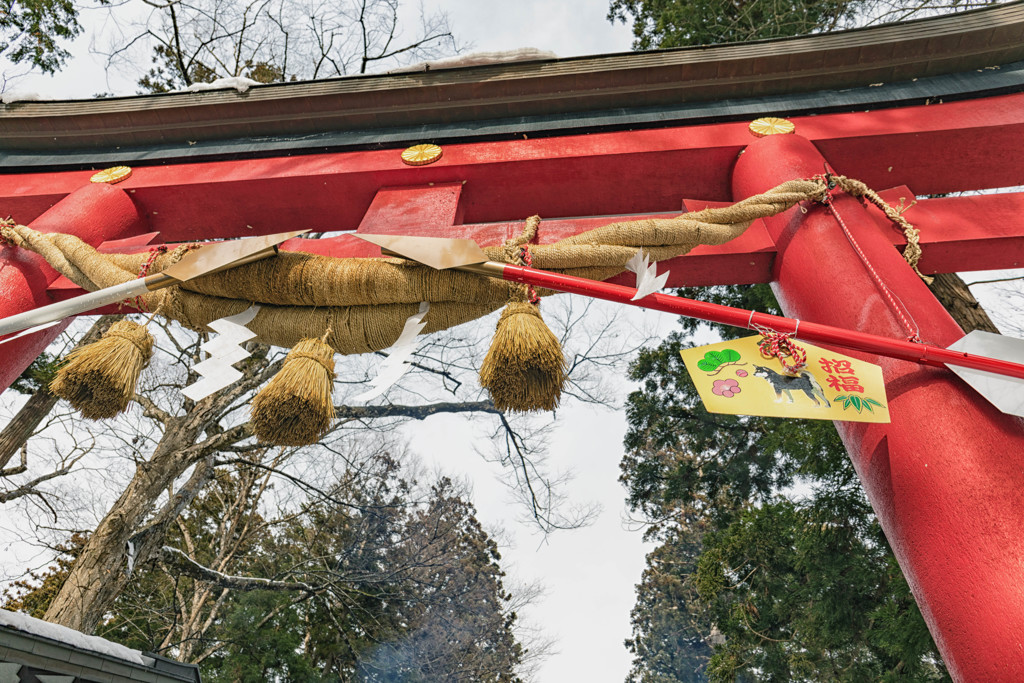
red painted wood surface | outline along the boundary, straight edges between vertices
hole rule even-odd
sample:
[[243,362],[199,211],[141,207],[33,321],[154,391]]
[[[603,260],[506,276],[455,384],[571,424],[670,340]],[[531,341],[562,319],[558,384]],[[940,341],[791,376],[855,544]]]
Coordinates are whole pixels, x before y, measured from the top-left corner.
[[[1024,680],[1024,555],[1019,534],[1024,525],[1024,422],[999,412],[951,373],[882,357],[853,354],[883,367],[892,424],[836,423],[870,500],[954,680],[991,682]],[[797,209],[764,221],[780,250],[776,258],[773,286],[787,316],[899,339],[908,335],[829,211],[817,206],[804,216]],[[891,239],[855,199],[840,195],[835,205],[870,261],[911,312],[926,341],[945,347],[963,335],[961,330],[891,246]],[[781,178],[805,176],[821,168],[823,159],[812,144],[799,136],[774,136],[751,143],[734,172],[736,199],[769,189]],[[828,159],[838,169],[846,168],[843,159]]]
[[[33,221],[29,226],[43,232],[64,232],[76,235],[90,244],[97,245],[107,240],[119,239],[146,232],[144,219],[126,193],[114,186],[88,183],[80,187]],[[0,318],[53,302],[46,289],[60,277],[42,258],[25,250],[4,246],[0,251]],[[62,324],[4,344],[0,353],[0,388],[6,389],[67,325]]]
[[[750,138],[745,121],[708,125],[520,140],[445,145],[444,156],[434,164],[415,168],[402,164],[399,149],[142,167],[119,186],[130,192],[152,224],[168,241],[186,241],[211,232],[223,237],[276,232],[287,226],[299,226],[319,232],[356,229],[379,188],[436,183],[465,183],[460,196],[463,223],[516,221],[535,213],[548,218],[678,211],[684,198],[730,201],[730,170]],[[1024,183],[1024,93],[960,102],[877,111],[794,118],[798,131],[832,159],[841,160],[841,172],[878,188],[907,185],[920,195],[988,187],[1006,187]],[[91,171],[0,175],[0,206],[25,224],[88,179]]]

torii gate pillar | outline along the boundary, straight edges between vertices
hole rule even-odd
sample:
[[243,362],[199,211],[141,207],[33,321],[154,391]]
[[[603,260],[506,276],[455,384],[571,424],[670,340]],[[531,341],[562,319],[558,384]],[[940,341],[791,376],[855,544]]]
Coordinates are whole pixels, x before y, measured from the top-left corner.
[[[870,501],[953,679],[957,681],[1024,681],[1024,436],[1024,421],[999,412],[949,371],[863,354],[853,354],[883,367],[892,424],[835,423]],[[897,338],[909,336],[827,207],[811,207],[806,215],[797,208],[765,221],[778,249],[772,285],[786,316]],[[907,264],[855,198],[839,194],[834,204],[868,259],[913,316],[925,341],[946,347],[964,334]],[[796,135],[772,135],[753,142],[739,159],[732,180],[736,200],[770,189],[785,180],[822,174],[825,160],[811,142]]]

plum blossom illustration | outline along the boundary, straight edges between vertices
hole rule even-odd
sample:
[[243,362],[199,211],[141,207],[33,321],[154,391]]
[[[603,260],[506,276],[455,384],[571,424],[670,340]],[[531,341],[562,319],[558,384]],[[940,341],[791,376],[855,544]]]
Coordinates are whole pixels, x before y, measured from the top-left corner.
[[715,380],[713,384],[712,392],[717,395],[727,398],[731,398],[737,394],[741,393],[741,389],[736,379],[726,379],[724,380]]

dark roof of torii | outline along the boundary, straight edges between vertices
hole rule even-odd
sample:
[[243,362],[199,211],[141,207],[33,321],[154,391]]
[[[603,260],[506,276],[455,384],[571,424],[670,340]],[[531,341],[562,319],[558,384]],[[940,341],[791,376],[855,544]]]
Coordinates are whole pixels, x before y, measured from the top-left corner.
[[69,101],[18,102],[0,107],[0,127],[3,131],[0,172],[89,167],[129,162],[139,164],[397,146],[415,142],[469,141],[745,119],[767,114],[788,115],[881,108],[1024,91],[1024,1],[961,14],[821,35],[747,43],[499,64],[422,72],[386,74],[256,86],[243,93],[227,90]]

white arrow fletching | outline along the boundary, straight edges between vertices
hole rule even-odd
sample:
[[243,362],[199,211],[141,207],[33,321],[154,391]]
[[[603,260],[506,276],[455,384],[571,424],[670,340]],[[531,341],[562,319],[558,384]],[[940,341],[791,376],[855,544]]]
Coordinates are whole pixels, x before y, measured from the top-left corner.
[[664,288],[671,271],[665,271],[662,275],[657,275],[657,263],[649,264],[649,258],[640,250],[626,263],[626,269],[636,273],[637,277],[635,287],[637,291],[631,300],[636,301]]
[[[1002,412],[1008,414],[1024,417],[1024,379],[1016,378],[950,364],[946,366]],[[1017,363],[1024,363],[1024,340],[1002,335],[975,330],[948,347],[951,350],[969,353]]]

